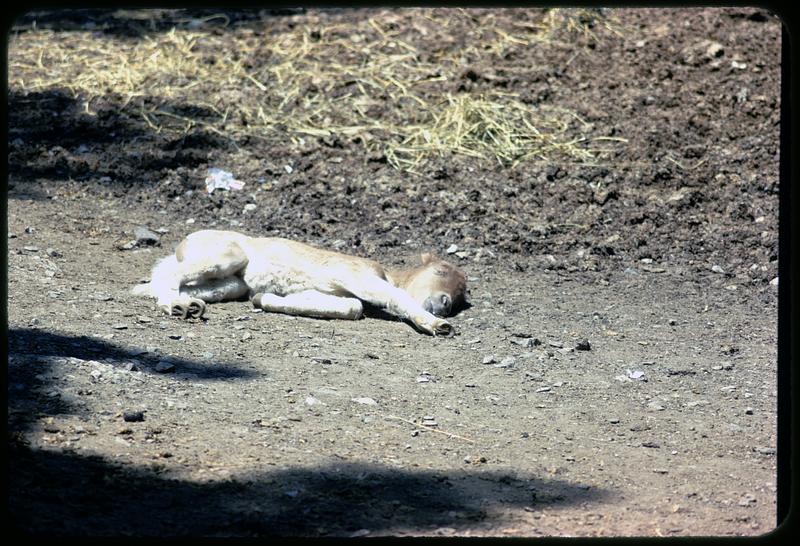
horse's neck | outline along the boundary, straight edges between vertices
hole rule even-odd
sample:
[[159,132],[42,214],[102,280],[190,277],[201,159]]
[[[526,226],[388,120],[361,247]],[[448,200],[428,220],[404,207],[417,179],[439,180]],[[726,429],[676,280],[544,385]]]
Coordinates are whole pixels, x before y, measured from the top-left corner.
[[410,268],[399,270],[397,269],[385,270],[387,281],[398,288],[405,289],[411,282],[418,271],[418,268]]

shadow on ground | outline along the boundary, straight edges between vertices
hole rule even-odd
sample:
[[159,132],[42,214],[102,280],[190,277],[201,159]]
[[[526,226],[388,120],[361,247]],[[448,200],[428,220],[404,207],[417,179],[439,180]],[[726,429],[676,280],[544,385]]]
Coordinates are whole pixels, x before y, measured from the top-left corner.
[[[33,329],[12,328],[8,332],[8,422],[10,430],[24,431],[38,415],[78,414],[82,411],[77,400],[72,400],[64,394],[56,394],[48,378],[52,367],[73,358],[85,361],[95,360],[122,370],[126,364],[135,363],[134,371],[139,370],[144,373],[157,373],[154,366],[163,357],[135,348],[127,348],[87,336],[70,336]],[[193,379],[208,380],[244,380],[259,376],[256,372],[243,369],[236,364],[215,360],[204,362],[170,356],[168,360],[181,374],[191,374]]]
[[148,468],[123,466],[98,457],[32,450],[22,443],[12,443],[9,502],[11,521],[16,532],[35,535],[124,536],[347,536],[367,529],[371,535],[431,532],[444,527],[453,531],[495,527],[504,520],[503,509],[528,507],[538,509],[600,501],[610,492],[555,480],[485,471],[452,471],[443,472],[400,470],[378,465],[343,462],[320,467],[257,471],[247,477],[202,483],[169,478],[157,466]]
[[[147,104],[125,104],[123,97],[108,95],[95,99],[89,107],[63,89],[50,89],[39,92],[10,91],[7,98],[9,117],[9,144],[8,169],[12,179],[19,178],[25,179],[50,178],[61,180],[97,180],[113,189],[114,185],[134,183],[144,185],[162,182],[167,174],[178,168],[191,169],[208,162],[209,152],[229,149],[233,145],[229,140],[201,128],[195,128],[183,134],[158,133],[146,124],[139,110]],[[144,99],[175,115],[190,115],[197,119],[217,117],[217,113],[194,105],[165,102],[156,97]],[[176,186],[176,196],[185,190]]]
[[50,29],[60,31],[97,31],[116,36],[136,38],[155,32],[167,32],[176,27],[192,29],[202,26],[224,27],[230,25],[239,26],[261,21],[270,17],[304,14],[305,8],[283,8],[232,10],[218,9],[165,9],[131,10],[112,8],[41,10],[19,13],[13,23],[13,30],[22,31],[33,29]]

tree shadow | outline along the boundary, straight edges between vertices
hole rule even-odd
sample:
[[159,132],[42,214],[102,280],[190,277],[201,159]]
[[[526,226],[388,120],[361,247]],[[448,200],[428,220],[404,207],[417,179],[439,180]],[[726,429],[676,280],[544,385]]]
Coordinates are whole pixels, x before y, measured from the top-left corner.
[[[87,106],[63,89],[53,88],[43,91],[25,93],[11,89],[7,95],[8,115],[8,170],[11,180],[46,178],[65,180],[91,180],[110,187],[133,183],[148,185],[163,181],[165,176],[179,168],[190,169],[206,164],[211,151],[232,150],[232,141],[205,129],[196,127],[182,134],[156,131],[146,123],[139,109],[142,105],[126,104],[123,98],[110,94],[93,101],[90,114]],[[217,114],[209,109],[187,104],[170,103],[162,108],[178,115],[190,111],[194,119],[216,118]],[[26,188],[9,187],[11,197],[15,193],[28,193]],[[183,188],[175,188],[179,195]],[[156,100],[150,96],[145,101]]]
[[[80,404],[55,391],[48,380],[49,372],[55,365],[67,363],[70,358],[97,362],[111,366],[122,373],[137,371],[147,374],[157,373],[156,366],[159,361],[166,358],[176,372],[188,374],[199,380],[246,380],[259,376],[257,372],[244,369],[233,363],[216,360],[205,362],[171,356],[167,357],[142,349],[122,347],[102,340],[86,336],[71,336],[33,329],[13,328],[7,331],[8,355],[7,382],[9,426],[14,430],[20,431],[29,428],[31,422],[41,415],[77,414],[82,411]],[[126,369],[131,364],[135,366],[130,370]]]
[[19,13],[13,22],[12,29],[18,32],[33,29],[49,29],[59,31],[85,31],[90,30],[116,36],[137,38],[150,33],[167,32],[174,28],[195,29],[201,26],[223,28],[232,25],[239,26],[261,22],[265,19],[273,17],[297,15],[305,12],[305,8],[275,7],[264,9],[239,9],[235,10],[203,8],[159,9],[82,8],[78,9],[37,10]]
[[343,462],[314,467],[298,467],[254,472],[246,476],[205,483],[170,478],[162,468],[130,467],[98,457],[29,449],[23,442],[12,442],[9,497],[10,519],[15,532],[39,536],[343,536],[368,530],[370,535],[422,534],[446,527],[454,532],[481,529],[491,532],[504,524],[514,524],[504,511],[510,509],[545,509],[603,501],[612,494],[604,489],[528,475],[481,470],[459,470],[437,471],[399,469],[373,464]]
[[151,368],[158,362],[166,358],[178,370],[196,375],[201,379],[221,380],[230,379],[247,379],[256,376],[255,372],[242,369],[233,363],[215,360],[211,364],[174,356],[167,357],[135,347],[128,348],[87,336],[70,336],[34,329],[11,328],[8,332],[8,345],[9,355],[34,355],[44,361],[49,357],[64,358],[77,358],[83,360],[102,360],[116,366],[135,360],[142,364],[141,368],[144,373],[155,373]]

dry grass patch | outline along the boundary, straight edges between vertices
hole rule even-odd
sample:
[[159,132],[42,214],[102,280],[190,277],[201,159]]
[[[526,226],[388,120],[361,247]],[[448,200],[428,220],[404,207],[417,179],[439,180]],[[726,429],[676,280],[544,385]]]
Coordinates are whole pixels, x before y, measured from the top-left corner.
[[290,137],[296,140],[306,135],[355,139],[371,150],[384,152],[393,166],[413,171],[432,156],[453,153],[514,165],[527,160],[559,157],[581,162],[597,160],[597,151],[585,144],[592,139],[575,129],[576,115],[553,108],[533,108],[512,95],[497,93],[452,93],[452,83],[460,78],[466,63],[490,63],[516,48],[545,47],[556,20],[576,24],[573,19],[553,15],[557,10],[546,11],[538,24],[502,30],[491,11],[476,10],[391,10],[347,24],[312,23],[277,32],[264,23],[263,33],[254,33],[252,28],[232,28],[222,33],[201,29],[173,29],[168,32],[146,34],[137,39],[122,39],[99,33],[76,31],[60,33],[50,30],[24,31],[12,37],[9,46],[9,86],[13,90],[28,92],[62,89],[79,98],[90,115],[94,101],[120,96],[120,108],[133,108],[155,132],[185,133],[201,126],[240,143],[242,137],[276,139]]

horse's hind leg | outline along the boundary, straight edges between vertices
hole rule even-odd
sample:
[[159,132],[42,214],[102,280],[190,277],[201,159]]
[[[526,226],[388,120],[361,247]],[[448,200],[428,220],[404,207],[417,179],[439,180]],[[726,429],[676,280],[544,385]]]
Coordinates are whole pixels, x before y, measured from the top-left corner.
[[323,293],[313,290],[308,290],[283,296],[258,293],[252,297],[253,304],[265,311],[292,315],[318,318],[356,320],[363,316],[363,304],[358,298],[342,297]]
[[[181,318],[201,318],[205,312],[207,303],[239,298],[248,290],[239,274],[248,264],[248,258],[239,245],[232,241],[216,241],[212,239],[193,239],[190,235],[179,245],[175,255],[166,259],[161,271],[154,270],[153,282],[158,302],[166,313]],[[156,282],[158,272],[160,281]]]

